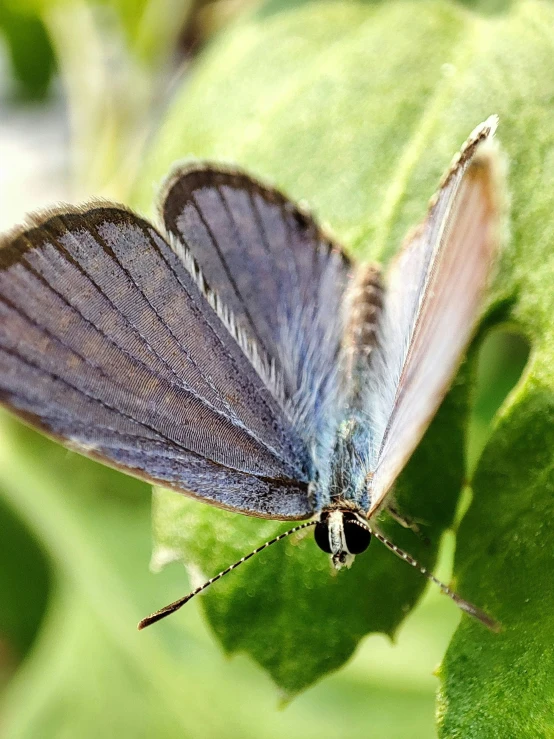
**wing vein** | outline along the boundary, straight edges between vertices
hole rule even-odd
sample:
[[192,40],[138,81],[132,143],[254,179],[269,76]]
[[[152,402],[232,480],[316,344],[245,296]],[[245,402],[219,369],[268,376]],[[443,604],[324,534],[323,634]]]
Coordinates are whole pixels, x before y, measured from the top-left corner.
[[[53,241],[59,254],[86,279],[93,285],[95,290],[108,302],[110,306],[122,319],[129,330],[143,342],[149,352],[162,363],[176,380],[178,385],[188,389],[189,387],[173,368],[167,360],[156,351],[147,338],[137,327],[132,324],[124,313],[118,309],[106,292],[102,291],[98,284],[60,242],[46,223],[44,229]],[[134,358],[132,354],[111,339],[108,335],[86,318],[78,308],[71,303],[31,266],[29,261],[22,259],[30,271],[64,301],[71,309],[75,311],[88,323],[130,358]],[[74,237],[69,230],[67,233]]]
[[[61,338],[39,323],[21,307],[14,305],[6,296],[0,296],[0,300],[39,331],[43,333],[52,341],[72,355],[77,357],[91,370],[97,373],[110,385],[116,388],[117,384],[112,376],[104,371],[100,365],[96,364]],[[195,392],[184,384],[176,385],[164,377],[163,382],[178,393],[184,392],[188,395],[201,401],[205,408],[216,416],[223,418],[242,431],[250,439],[264,448],[278,460],[285,461],[272,447],[262,440],[251,430],[245,427],[239,419],[230,418],[217,409],[208,400],[199,398]],[[63,297],[40,275],[35,275],[35,270],[26,264],[26,260],[22,258],[21,262],[25,262],[25,268],[39,279],[42,284],[55,295],[88,326],[108,343],[127,357],[131,364],[145,370],[148,375],[152,375],[150,369],[138,358],[134,357],[113,342]],[[94,395],[89,393],[68,381],[61,376],[44,369],[47,374],[64,383],[91,401],[97,402],[111,411],[119,412],[128,419],[159,435],[179,448],[191,453],[196,452],[180,442],[173,440],[154,427],[114,406],[107,404]],[[28,364],[36,369],[42,369],[29,360]],[[23,361],[23,355],[17,355]]]
[[[261,347],[263,345],[263,340],[259,333],[256,323],[241,292],[238,287],[224,255],[214,235],[212,230],[200,209],[194,194],[193,199],[199,213],[201,219],[212,241],[221,260],[225,273],[248,320],[255,339]],[[232,226],[235,237],[244,253],[246,253],[244,242],[239,230],[235,219],[219,186],[214,188],[217,193]]]
[[[228,408],[236,425],[245,431],[254,439],[261,444],[279,460],[282,462],[292,466],[301,479],[303,475],[302,470],[289,460],[284,457],[275,447],[260,439],[254,431],[246,427],[229,406],[226,400],[212,384],[210,379],[202,373],[205,380],[218,396],[223,404]],[[183,283],[177,272],[176,272],[154,240],[150,239],[150,242],[153,248],[157,252],[180,285],[188,293],[187,286]],[[211,324],[207,319],[205,324],[209,329],[211,334],[223,349],[226,349],[220,337]],[[263,405],[264,409],[268,413],[272,413],[272,409],[268,406],[267,399],[258,393],[258,401]],[[239,371],[234,358],[228,353],[228,358],[232,363],[234,368]],[[250,365],[253,365],[246,353],[243,352],[245,359],[247,359]],[[199,371],[202,372],[200,368],[195,364]],[[234,341],[232,335],[228,332],[230,336]],[[194,361],[191,356],[192,363]]]

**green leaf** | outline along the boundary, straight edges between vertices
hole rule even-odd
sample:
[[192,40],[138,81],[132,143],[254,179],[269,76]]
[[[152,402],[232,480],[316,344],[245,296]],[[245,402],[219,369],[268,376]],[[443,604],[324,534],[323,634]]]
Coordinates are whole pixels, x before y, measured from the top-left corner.
[[[0,640],[9,643],[13,651],[13,657],[17,660],[21,659],[28,651],[39,629],[46,606],[50,585],[48,566],[44,553],[31,534],[5,503],[0,495],[0,561],[3,565],[0,569]],[[25,578],[21,579],[21,570],[26,572]]]
[[[553,55],[554,8],[548,3],[530,1],[515,3],[388,2],[384,3],[317,2],[298,5],[271,1],[215,43],[178,96],[149,155],[134,202],[149,210],[154,186],[176,159],[192,156],[234,161],[275,182],[296,199],[304,198],[352,251],[364,257],[388,257],[396,250],[407,228],[420,220],[441,173],[472,128],[494,111],[500,115],[499,137],[511,163],[512,224],[492,298],[489,325],[508,320],[533,342],[533,357],[524,381],[506,404],[477,469],[472,506],[458,534],[457,585],[461,593],[502,619],[504,633],[496,636],[464,618],[442,669],[441,736],[513,736],[513,716],[521,716],[517,736],[538,736],[553,730],[552,695],[552,536],[546,523],[552,502],[553,276],[553,204],[554,82],[550,72]],[[346,574],[332,581],[309,542],[302,540],[268,553],[203,598],[210,622],[227,650],[247,650],[291,694],[348,657],[363,632],[377,628],[391,633],[420,586],[414,573],[400,570],[375,547]],[[184,561],[210,575],[281,527],[237,518],[162,494],[158,497],[155,524],[158,546],[177,550]],[[400,482],[403,510],[430,522],[433,542],[449,522],[459,489],[461,438],[466,408],[463,386],[456,391],[460,413],[442,412]],[[425,558],[416,543],[395,533],[400,543]]]
[[3,1],[0,5],[0,31],[4,36],[8,47],[13,76],[17,85],[16,95],[29,100],[40,101],[46,97],[55,68],[54,54],[42,21],[29,9],[22,9],[16,5]]

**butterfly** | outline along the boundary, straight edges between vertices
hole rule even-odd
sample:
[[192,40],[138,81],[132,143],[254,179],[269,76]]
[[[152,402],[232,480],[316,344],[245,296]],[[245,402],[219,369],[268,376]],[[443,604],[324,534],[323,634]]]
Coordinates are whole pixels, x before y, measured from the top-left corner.
[[5,236],[0,249],[0,402],[20,419],[70,448],[137,477],[219,507],[252,516],[282,520],[307,520],[252,552],[190,594],[140,622],[140,628],[157,621],[264,548],[301,529],[314,526],[315,540],[337,570],[352,563],[374,536],[434,581],[466,611],[491,628],[498,627],[493,618],[451,591],[379,532],[374,517],[391,506],[391,487],[425,431],[447,391],[479,317],[497,249],[499,213],[493,138],[497,123],[495,115],[475,129],[447,171],[420,227],[412,232],[384,278],[376,265],[356,265],[301,207],[244,172],[206,163],[177,168],[162,188],[161,230],[123,206],[107,203],[61,208],[30,217],[30,224]]

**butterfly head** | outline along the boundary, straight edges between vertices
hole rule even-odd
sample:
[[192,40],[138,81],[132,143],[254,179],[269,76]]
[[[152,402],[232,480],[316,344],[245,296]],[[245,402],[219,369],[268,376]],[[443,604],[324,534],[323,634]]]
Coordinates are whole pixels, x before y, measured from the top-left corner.
[[318,546],[325,552],[331,555],[331,561],[337,570],[345,567],[350,567],[356,555],[361,553],[367,549],[371,540],[371,534],[364,515],[360,511],[339,507],[332,507],[322,510],[319,521],[315,524],[315,540]]

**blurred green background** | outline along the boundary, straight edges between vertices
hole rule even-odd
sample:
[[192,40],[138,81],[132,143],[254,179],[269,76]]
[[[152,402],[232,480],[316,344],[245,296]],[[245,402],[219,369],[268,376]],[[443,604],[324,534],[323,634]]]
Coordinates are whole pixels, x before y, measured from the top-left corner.
[[[435,737],[435,695],[439,681],[433,676],[460,618],[455,606],[430,589],[400,628],[395,645],[379,633],[366,638],[346,667],[307,690],[283,709],[272,681],[244,655],[226,659],[194,602],[161,629],[138,634],[134,627],[140,617],[188,590],[187,574],[175,563],[156,575],[148,571],[151,547],[150,488],[78,457],[37,436],[2,413],[0,422],[0,737],[55,737],[382,737],[403,739]],[[186,92],[189,77],[230,26],[241,22],[241,15],[259,12],[269,19],[296,4],[240,2],[195,3],[184,0],[65,0],[0,0],[0,228],[9,229],[28,211],[60,199],[75,200],[100,195],[127,201],[177,88]],[[519,378],[527,360],[528,344],[515,330],[507,329],[490,333],[481,345],[467,444],[468,472],[473,469],[490,433],[493,416]],[[438,573],[445,581],[450,577],[455,536],[445,534]],[[459,516],[471,497],[466,490]]]

